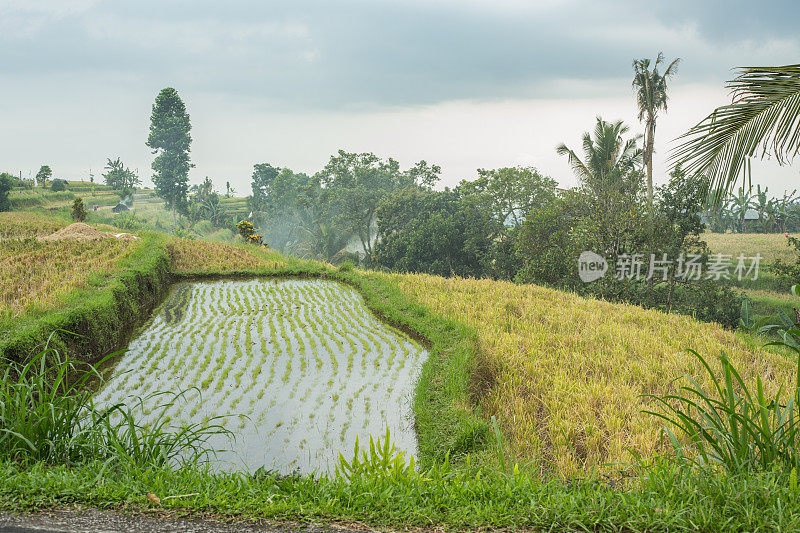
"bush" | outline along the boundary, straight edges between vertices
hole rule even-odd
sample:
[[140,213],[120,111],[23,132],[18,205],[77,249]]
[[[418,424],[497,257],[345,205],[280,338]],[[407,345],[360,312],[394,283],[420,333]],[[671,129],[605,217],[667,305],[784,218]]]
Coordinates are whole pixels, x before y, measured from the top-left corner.
[[0,175],[0,212],[7,211],[11,209],[11,203],[9,199],[9,194],[13,187],[13,183],[12,178],[8,175],[4,173]]
[[252,223],[243,220],[239,222],[236,226],[237,227],[242,238],[247,241],[250,236],[254,234],[255,231]]
[[82,198],[80,197],[76,197],[73,203],[72,210],[72,218],[78,222],[82,222],[86,220],[87,215]]
[[571,210],[565,200],[560,198],[545,208],[531,211],[520,231],[517,243],[517,253],[523,262],[523,266],[517,274],[515,280],[522,283],[537,283],[562,287],[571,287],[577,284],[575,269],[581,246],[572,225]]
[[144,228],[146,226],[146,222],[143,218],[136,215],[135,213],[129,211],[127,212],[123,212],[116,215],[111,219],[111,223],[118,228],[128,230],[136,230]]
[[[751,390],[725,355],[719,357],[724,377],[720,382],[708,362],[696,352],[690,350],[711,377],[714,387],[711,392],[705,392],[692,377],[687,377],[689,385],[681,387],[680,394],[660,396],[644,395],[657,401],[663,412],[644,411],[666,421],[689,440],[691,450],[686,450],[674,433],[667,430],[678,461],[687,461],[702,467],[721,467],[730,474],[738,474],[743,472],[780,470],[788,474],[800,468],[800,422],[797,411],[800,406],[800,364],[798,365],[797,382],[785,404],[780,390],[774,398],[766,398],[761,377],[757,377],[756,390]],[[800,350],[795,350],[800,357]]]
[[53,179],[51,186],[51,190],[54,192],[62,192],[66,190],[67,188],[67,183],[65,180],[61,179],[55,179],[54,181]]

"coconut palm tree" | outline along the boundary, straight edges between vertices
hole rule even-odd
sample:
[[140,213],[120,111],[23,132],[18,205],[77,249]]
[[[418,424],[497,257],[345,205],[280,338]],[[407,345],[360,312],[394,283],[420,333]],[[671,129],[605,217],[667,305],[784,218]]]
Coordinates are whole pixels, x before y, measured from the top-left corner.
[[654,138],[658,113],[661,110],[667,111],[667,80],[676,73],[680,58],[673,60],[663,73],[659,73],[658,66],[664,62],[663,53],[659,52],[652,69],[650,59],[639,59],[633,61],[634,77],[632,85],[636,92],[637,105],[639,110],[638,120],[645,122],[645,127],[643,161],[647,171],[647,195],[649,206],[653,204],[653,184],[652,180],[653,172],[652,158],[654,150]]
[[584,155],[583,160],[563,143],[557,147],[557,154],[566,155],[575,174],[589,187],[597,190],[609,185],[609,181],[620,175],[635,170],[642,160],[642,152],[637,143],[640,135],[624,141],[623,136],[630,130],[621,120],[613,123],[606,122],[598,115],[593,137],[589,132],[584,133],[582,140]]
[[780,164],[789,163],[800,150],[800,64],[772,67],[740,67],[738,76],[726,84],[732,95],[732,103],[719,107],[681,137],[685,141],[674,149],[671,155],[673,165],[681,164],[688,172],[705,174],[708,178],[708,188],[713,191],[712,200],[717,203],[735,186],[741,174],[750,181],[749,164],[752,157],[774,156]]

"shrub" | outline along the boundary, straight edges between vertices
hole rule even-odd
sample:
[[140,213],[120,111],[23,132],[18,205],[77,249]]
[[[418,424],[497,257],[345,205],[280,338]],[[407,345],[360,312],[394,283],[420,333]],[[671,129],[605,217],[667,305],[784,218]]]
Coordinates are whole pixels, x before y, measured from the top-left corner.
[[80,197],[76,197],[73,203],[72,210],[72,218],[78,222],[82,222],[86,220],[87,215],[82,198]]
[[65,180],[61,179],[54,179],[51,185],[51,190],[54,192],[62,192],[66,190],[67,188],[67,183]]
[[253,233],[255,234],[250,234],[246,239],[248,243],[258,245],[265,245],[263,242],[263,237],[259,234],[257,234]]
[[145,227],[146,222],[143,218],[136,215],[135,213],[129,211],[127,212],[123,212],[116,215],[112,218],[112,224],[120,229],[131,230],[136,230]]
[[13,181],[11,177],[7,174],[3,173],[4,174],[0,174],[0,212],[10,210],[11,206],[11,203],[9,199],[9,194],[13,187]]

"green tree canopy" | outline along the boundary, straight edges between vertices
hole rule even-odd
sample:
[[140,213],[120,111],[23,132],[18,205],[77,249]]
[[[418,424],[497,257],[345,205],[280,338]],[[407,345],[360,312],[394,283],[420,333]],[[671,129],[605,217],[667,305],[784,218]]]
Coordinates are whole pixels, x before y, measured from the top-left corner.
[[14,185],[14,179],[9,174],[3,173],[0,176],[0,212],[10,210],[11,206],[9,195]]
[[37,173],[35,178],[37,183],[39,187],[45,187],[50,179],[52,178],[52,172],[51,168],[47,165],[42,165]]
[[185,212],[188,206],[188,172],[193,166],[190,161],[191,127],[189,115],[183,102],[175,89],[165,88],[160,91],[152,108],[150,131],[146,144],[157,155],[152,164],[154,185],[157,194],[165,200],[167,207],[174,211]]
[[336,213],[342,226],[359,238],[367,258],[371,256],[376,230],[376,213],[381,201],[396,191],[408,188],[430,188],[438,179],[441,169],[435,165],[430,166],[424,161],[419,162],[407,171],[401,171],[398,162],[391,158],[384,160],[371,153],[349,153],[339,149],[338,154],[331,157],[328,163],[317,176],[321,185],[328,193],[327,200],[334,205],[328,210]]
[[422,272],[445,276],[455,275],[481,277],[491,271],[492,235],[497,235],[499,223],[477,205],[478,200],[472,196],[466,196],[455,190],[435,191],[416,188],[407,188],[385,199],[381,204],[377,214],[379,238],[375,247],[373,260],[376,265],[399,271]]
[[519,227],[527,214],[531,209],[541,207],[553,201],[556,194],[556,181],[549,177],[541,175],[534,167],[506,167],[492,170],[478,169],[479,178],[472,181],[462,181],[458,187],[463,193],[475,196],[480,204],[501,224]]

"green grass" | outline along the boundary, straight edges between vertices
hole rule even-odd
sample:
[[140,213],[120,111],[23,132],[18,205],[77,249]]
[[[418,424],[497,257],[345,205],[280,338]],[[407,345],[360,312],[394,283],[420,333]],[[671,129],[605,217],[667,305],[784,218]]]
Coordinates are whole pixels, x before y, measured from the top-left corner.
[[544,482],[525,476],[506,476],[486,471],[458,472],[442,467],[413,476],[366,475],[349,482],[341,478],[278,478],[268,475],[258,478],[227,474],[213,474],[199,469],[146,469],[131,467],[110,470],[98,464],[77,468],[37,464],[27,468],[11,463],[0,463],[0,507],[16,511],[76,504],[152,512],[154,507],[145,497],[148,492],[161,498],[161,513],[228,520],[268,519],[310,523],[367,524],[372,527],[449,529],[506,528],[583,531],[791,531],[800,528],[800,492],[773,473],[744,476],[726,476],[658,467],[641,479],[629,479],[624,487],[610,487],[609,480],[557,481]]
[[16,316],[3,318],[0,324],[0,357],[20,361],[39,350],[49,338],[52,346],[67,357],[82,357],[90,361],[123,347],[133,330],[147,318],[149,312],[167,291],[170,281],[168,256],[163,248],[163,236],[144,232],[136,249],[116,264],[113,271],[91,275],[84,288],[74,289],[60,299],[58,308],[45,310],[34,309]]
[[[161,404],[159,413],[151,423],[143,424],[135,417],[130,405],[116,404],[99,407],[93,401],[91,383],[102,378],[99,372],[92,364],[69,361],[53,349],[46,348],[23,363],[7,363],[0,375],[0,461],[14,461],[22,464],[77,465],[99,461],[113,468],[129,465],[157,468],[200,465],[214,455],[206,445],[208,437],[227,432],[219,426],[191,424],[178,427],[170,425],[165,413],[183,395],[155,393],[153,397]],[[145,402],[151,398],[140,398],[137,402]]]

